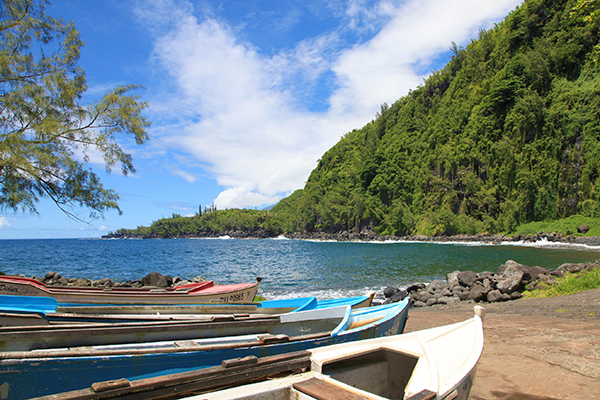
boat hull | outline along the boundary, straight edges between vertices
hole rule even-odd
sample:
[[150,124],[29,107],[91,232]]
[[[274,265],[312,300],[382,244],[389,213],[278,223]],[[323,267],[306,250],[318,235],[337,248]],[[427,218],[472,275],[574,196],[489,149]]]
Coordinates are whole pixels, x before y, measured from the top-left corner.
[[162,289],[158,288],[149,289],[117,288],[93,288],[59,287],[48,286],[33,279],[13,277],[0,277],[0,295],[36,296],[43,297],[51,297],[62,303],[119,304],[188,304],[211,303],[245,303],[254,301],[259,285],[260,279],[253,283],[247,283],[227,285],[215,285],[211,282],[203,282],[196,285],[179,288]]
[[[408,301],[393,305],[381,306],[352,311],[353,318],[345,320],[335,329],[329,333],[307,337],[289,338],[288,342],[269,344],[256,343],[241,347],[233,346],[205,346],[194,349],[185,347],[185,351],[171,350],[163,352],[138,352],[132,351],[119,354],[89,355],[84,348],[80,356],[67,356],[22,358],[6,353],[0,353],[0,387],[4,387],[7,393],[7,399],[26,398],[86,388],[95,382],[126,378],[130,380],[154,377],[196,369],[220,365],[223,360],[250,356],[261,357],[286,353],[335,344],[394,335],[403,331],[408,311]],[[380,312],[378,320],[373,322],[373,316]]]

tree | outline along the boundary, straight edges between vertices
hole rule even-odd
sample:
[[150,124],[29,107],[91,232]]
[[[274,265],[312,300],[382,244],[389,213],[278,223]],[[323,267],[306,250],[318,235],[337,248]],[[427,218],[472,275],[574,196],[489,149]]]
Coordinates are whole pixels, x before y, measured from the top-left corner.
[[55,19],[44,14],[48,0],[3,0],[0,4],[0,209],[37,213],[36,206],[42,196],[52,199],[61,210],[73,218],[81,220],[75,207],[89,208],[90,218],[97,218],[110,209],[120,210],[117,204],[118,196],[116,192],[104,188],[98,176],[86,165],[92,152],[101,153],[108,173],[115,166],[119,166],[124,175],[135,171],[130,154],[125,153],[117,141],[118,136],[131,137],[139,146],[148,139],[146,129],[150,124],[141,114],[147,104],[138,102],[139,96],[126,94],[139,87],[134,85],[117,87],[97,102],[87,106],[82,103],[82,96],[87,87],[84,71],[77,64],[83,43],[73,23]]

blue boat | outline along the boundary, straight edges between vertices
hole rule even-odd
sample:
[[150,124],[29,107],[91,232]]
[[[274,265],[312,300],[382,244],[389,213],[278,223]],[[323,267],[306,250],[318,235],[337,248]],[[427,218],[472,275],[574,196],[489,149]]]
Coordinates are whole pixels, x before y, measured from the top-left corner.
[[355,309],[370,306],[375,292],[371,292],[368,296],[360,296],[336,299],[321,300],[313,297],[296,298],[247,303],[225,304],[178,304],[170,305],[148,304],[132,305],[110,304],[62,303],[51,297],[34,296],[0,295],[0,327],[5,326],[41,325],[53,322],[115,322],[154,321],[180,319],[190,319],[192,315],[241,314],[279,314],[348,305]]
[[350,306],[336,307],[281,315],[282,324],[272,326],[267,334],[232,336],[219,338],[106,346],[0,353],[0,388],[7,399],[28,398],[86,388],[95,382],[122,379],[134,380],[220,365],[222,361],[250,356],[261,357],[303,350],[311,348],[402,333],[406,321],[409,303],[405,300],[398,303],[352,310]]

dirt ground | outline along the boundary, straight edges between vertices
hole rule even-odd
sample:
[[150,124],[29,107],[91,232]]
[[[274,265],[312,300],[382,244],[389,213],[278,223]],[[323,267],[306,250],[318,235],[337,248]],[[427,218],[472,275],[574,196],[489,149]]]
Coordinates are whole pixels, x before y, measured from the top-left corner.
[[[478,365],[476,382],[471,392],[470,400],[507,400],[600,399],[600,288],[573,295],[544,299],[523,299],[502,303],[482,304],[486,309],[484,325],[485,344],[483,353]],[[456,305],[421,308],[411,308],[405,331],[408,332],[461,321],[472,317],[474,303],[462,302]]]

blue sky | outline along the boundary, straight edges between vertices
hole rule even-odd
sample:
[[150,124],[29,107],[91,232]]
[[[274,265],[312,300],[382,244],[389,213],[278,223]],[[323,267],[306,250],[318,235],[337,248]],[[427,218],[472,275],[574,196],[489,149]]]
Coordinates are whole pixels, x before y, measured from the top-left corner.
[[[199,209],[214,202],[218,208],[265,208],[303,186],[319,158],[346,133],[371,121],[383,102],[392,103],[422,83],[432,70],[440,69],[449,61],[452,41],[465,47],[483,29],[491,28],[522,2],[515,0],[345,0],[227,0],[223,1],[147,0],[56,0],[47,10],[48,15],[74,21],[84,43],[80,63],[86,72],[89,88],[84,99],[91,101],[117,85],[136,84],[146,87],[136,92],[149,106],[144,115],[153,123],[149,129],[150,141],[140,147],[125,139],[121,144],[132,155],[137,174],[123,177],[117,169],[108,175],[92,155],[89,166],[100,175],[105,186],[119,192],[122,216],[113,211],[105,213],[105,218],[84,223],[70,219],[48,200],[39,202],[37,215],[8,212],[0,214],[0,239],[21,238],[93,238],[121,228],[133,228],[173,214],[192,215]],[[85,219],[86,210],[76,210]]]

